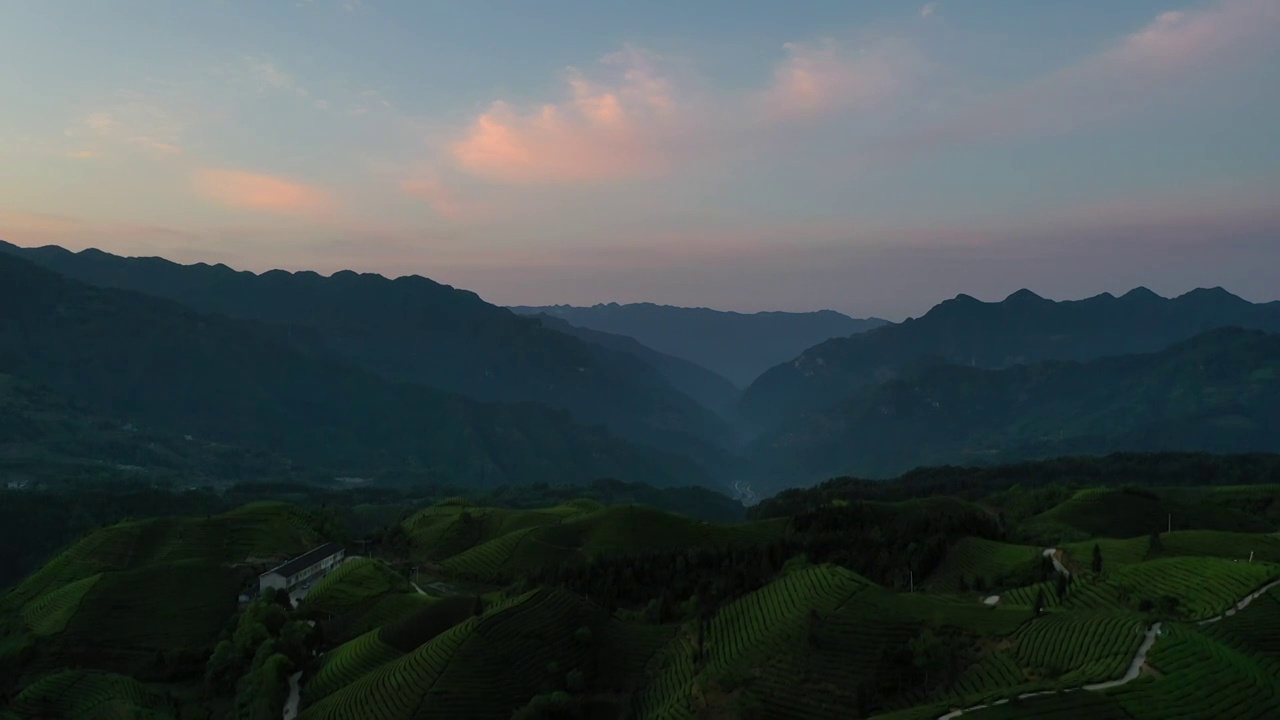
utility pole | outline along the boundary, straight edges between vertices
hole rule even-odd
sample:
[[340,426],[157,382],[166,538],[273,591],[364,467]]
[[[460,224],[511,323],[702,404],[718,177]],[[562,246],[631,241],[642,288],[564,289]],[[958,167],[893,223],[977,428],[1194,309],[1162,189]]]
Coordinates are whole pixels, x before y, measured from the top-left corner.
[[910,568],[908,568],[909,576],[910,593],[914,593],[914,579],[913,570]]
[[1169,513],[1168,516],[1168,532],[1172,533],[1171,532],[1171,513]]
[[1253,558],[1254,554],[1254,550],[1250,552],[1249,561],[1247,562],[1252,563]]

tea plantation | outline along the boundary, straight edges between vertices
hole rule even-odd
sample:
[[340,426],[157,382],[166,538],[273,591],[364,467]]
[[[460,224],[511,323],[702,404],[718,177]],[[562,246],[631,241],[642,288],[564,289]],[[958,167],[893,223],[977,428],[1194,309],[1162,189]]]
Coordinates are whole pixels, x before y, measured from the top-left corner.
[[[1147,526],[1196,494],[1191,487],[1170,498],[1106,489],[1072,491],[1059,506],[1017,515],[1018,490],[983,497],[817,502],[792,514],[721,526],[641,506],[578,501],[540,509],[482,508],[457,499],[415,509],[355,543],[324,516],[281,503],[256,503],[219,516],[130,520],[89,532],[0,597],[0,718],[276,718],[289,703],[306,719],[377,718],[877,718],[1254,719],[1280,718],[1280,539],[1269,508],[1256,493],[1225,494],[1237,506],[1202,509],[1172,533]],[[257,598],[257,573],[328,540],[346,540],[349,558],[294,599],[272,592]],[[1049,543],[1068,572],[1064,575],[1030,537]],[[1233,528],[1233,516],[1252,507],[1267,509]]]

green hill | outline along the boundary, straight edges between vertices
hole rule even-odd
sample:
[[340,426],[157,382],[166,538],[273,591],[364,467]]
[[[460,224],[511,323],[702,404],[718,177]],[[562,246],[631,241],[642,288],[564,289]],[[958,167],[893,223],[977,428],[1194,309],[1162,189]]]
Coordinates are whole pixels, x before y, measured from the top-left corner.
[[[0,598],[0,717],[277,717],[297,676],[302,717],[635,718],[934,718],[976,705],[973,716],[1064,718],[1079,711],[1144,720],[1223,717],[1264,720],[1276,706],[1280,660],[1280,534],[1198,529],[1112,538],[1139,512],[1121,503],[1164,499],[1162,494],[1103,487],[1067,494],[1065,518],[1090,521],[1097,538],[1061,546],[1070,578],[1058,574],[1039,546],[1014,542],[1026,525],[1045,526],[1043,514],[1007,513],[1011,490],[994,486],[959,497],[936,495],[889,500],[807,494],[818,503],[789,515],[737,524],[709,523],[645,507],[576,501],[539,509],[490,508],[455,498],[422,508],[375,534],[360,553],[317,582],[297,608],[274,593],[236,603],[261,570],[330,536],[334,516],[280,503],[256,503],[210,517],[156,518],[119,523],[91,533]],[[1266,519],[1254,494],[1226,485],[1228,503],[1201,510]],[[1179,498],[1214,496],[1215,488],[1182,486]],[[430,577],[430,596],[409,582],[410,573]],[[1091,566],[1095,542],[1103,555],[1100,569]],[[902,497],[908,489],[887,489],[877,497]]]
[[14,712],[20,718],[75,718],[79,720],[161,720],[176,718],[177,707],[166,696],[127,677],[108,673],[85,671],[64,671],[47,676],[23,690],[14,701]]
[[1094,537],[1122,538],[1148,535],[1152,532],[1166,532],[1172,523],[1173,528],[1229,531],[1264,532],[1272,528],[1270,524],[1254,515],[1211,503],[1188,504],[1167,498],[1155,491],[1128,488],[1124,489],[1095,489],[1081,490],[1061,504],[1031,519],[1029,523],[1037,533],[1052,534],[1056,528],[1064,538],[1072,534]]
[[60,668],[91,669],[123,673],[145,681],[179,676],[201,669],[217,637],[237,609],[237,596],[256,581],[256,575],[277,561],[310,548],[323,539],[321,520],[290,505],[262,502],[208,518],[165,518],[125,522],[98,530],[75,543],[0,598],[0,674],[12,682]]
[[[502,529],[450,556],[440,563],[441,570],[451,575],[485,581],[499,581],[540,568],[579,563],[593,557],[621,555],[643,551],[682,550],[747,543],[762,543],[782,539],[786,529],[786,521],[774,520],[732,525],[721,525],[698,521],[642,506],[616,506],[600,509],[563,506],[539,512],[506,513]],[[469,521],[484,523],[483,519]]]

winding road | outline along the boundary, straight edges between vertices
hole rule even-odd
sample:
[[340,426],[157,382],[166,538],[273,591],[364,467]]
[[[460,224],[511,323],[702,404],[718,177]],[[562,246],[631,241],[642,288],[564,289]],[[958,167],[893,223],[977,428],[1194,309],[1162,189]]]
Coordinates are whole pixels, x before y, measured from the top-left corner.
[[[1161,632],[1162,622],[1156,622],[1147,629],[1144,639],[1125,674],[1118,679],[1061,690],[1051,690],[1026,693],[1018,695],[1017,699],[1026,699],[1063,692],[1073,692],[1081,690],[1094,691],[1102,691],[1123,685],[1139,677],[1147,659],[1148,654]],[[1276,580],[1241,599],[1236,605],[1219,616],[1201,621],[1197,624],[1204,625],[1220,621],[1225,617],[1232,616],[1272,589],[1280,585],[1280,580]],[[938,720],[952,720],[968,713],[1009,703],[1010,699],[1002,699],[986,704],[982,704],[960,709],[956,709],[938,717]],[[1069,571],[1058,561],[1058,548],[1047,548],[1043,555],[1053,558],[1054,566],[1059,572],[1069,576]]]

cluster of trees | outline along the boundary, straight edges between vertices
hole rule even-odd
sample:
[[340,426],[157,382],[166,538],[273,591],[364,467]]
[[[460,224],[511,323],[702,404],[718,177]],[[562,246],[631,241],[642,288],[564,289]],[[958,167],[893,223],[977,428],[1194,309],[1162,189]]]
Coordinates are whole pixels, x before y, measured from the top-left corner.
[[794,517],[785,536],[777,541],[679,550],[663,550],[598,557],[584,563],[551,565],[531,571],[524,579],[527,584],[563,586],[607,607],[641,610],[648,621],[661,622],[703,617],[725,604],[770,582],[793,559],[841,565],[885,586],[904,587],[910,582],[909,572],[921,578],[938,566],[951,544],[965,536],[995,537],[999,531],[996,520],[980,510],[957,512],[932,512],[927,509],[894,513],[860,503],[844,506],[825,507]]
[[1280,454],[1247,454],[1229,455],[1162,452],[1158,453],[1117,453],[1104,456],[1062,457],[1044,460],[977,467],[942,466],[918,468],[891,480],[876,480],[845,477],[833,479],[811,488],[789,489],[763,501],[751,510],[750,517],[761,518],[789,516],[838,500],[847,501],[863,500],[898,501],[944,495],[969,500],[978,500],[1016,488],[1021,492],[1044,488],[1050,489],[1038,498],[1040,507],[1046,509],[1057,503],[1053,499],[1086,487],[1152,487],[1280,484]]
[[289,596],[285,590],[267,591],[251,601],[229,626],[224,638],[216,645],[206,667],[205,679],[211,698],[234,697],[236,717],[254,720],[273,720],[280,716],[287,694],[287,678],[295,669],[304,667],[321,639],[307,622],[291,618]]

